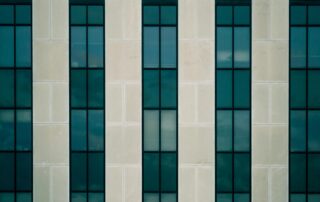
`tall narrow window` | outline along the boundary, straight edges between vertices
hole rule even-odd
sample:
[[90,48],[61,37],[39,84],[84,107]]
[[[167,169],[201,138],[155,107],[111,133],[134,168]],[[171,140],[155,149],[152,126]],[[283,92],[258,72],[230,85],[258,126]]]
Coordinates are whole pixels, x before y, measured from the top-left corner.
[[164,1],[156,0],[143,0],[143,39],[142,43],[143,51],[143,65],[142,69],[143,95],[143,174],[143,202],[178,202],[178,196],[177,191],[178,189],[178,132],[177,121],[178,109],[177,104],[178,100],[177,93],[178,66],[177,53],[177,0]]
[[289,182],[290,202],[313,202],[320,201],[320,138],[319,134],[320,128],[320,93],[319,89],[320,83],[320,1],[314,1],[310,4],[300,1],[293,1],[290,6],[290,104],[290,153]]
[[234,4],[236,3],[226,3],[226,1],[217,1],[216,6],[216,89],[216,119],[215,123],[216,127],[215,132],[216,138],[216,202],[251,202],[251,8],[250,3]]
[[0,101],[0,201],[13,202],[32,202],[32,172],[33,168],[32,163],[33,162],[32,149],[32,61],[32,1],[26,1],[22,4],[13,0],[1,1],[0,6]]
[[70,202],[105,202],[105,85],[104,29],[104,1],[98,0],[85,1],[75,0],[70,0],[70,99],[70,194]]

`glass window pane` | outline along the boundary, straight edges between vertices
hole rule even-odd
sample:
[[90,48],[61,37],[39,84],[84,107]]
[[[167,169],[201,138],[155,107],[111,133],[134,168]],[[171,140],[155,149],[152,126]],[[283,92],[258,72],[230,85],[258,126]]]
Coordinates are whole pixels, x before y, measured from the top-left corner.
[[17,5],[16,8],[16,23],[19,24],[31,24],[31,6],[25,5]]
[[104,105],[104,71],[102,70],[89,70],[88,73],[88,89],[88,103],[89,107],[103,107]]
[[177,103],[176,104],[177,100],[177,72],[172,70],[162,70],[161,73],[161,106],[164,107],[176,107]]
[[20,151],[30,151],[32,148],[32,134],[31,136],[32,129],[31,115],[32,116],[31,110],[17,110],[16,113],[16,149]]
[[0,107],[13,107],[14,103],[14,72],[11,70],[0,70]]
[[104,202],[104,194],[102,193],[89,193],[89,202]]
[[17,193],[16,198],[17,196],[16,202],[32,202],[32,194],[30,193]]
[[146,193],[145,192],[143,201],[146,202],[159,202],[159,194],[151,193]]
[[294,108],[295,107],[305,107],[306,105],[306,71],[296,70],[298,71],[290,71],[290,107]]
[[235,194],[234,197],[234,202],[250,202],[250,195],[248,194]]
[[144,153],[143,156],[144,160],[143,169],[143,190],[146,191],[158,191],[159,189],[159,154],[157,153]]
[[143,23],[146,24],[159,24],[159,7],[157,6],[144,6],[143,9]]
[[250,71],[245,71],[241,70],[243,71],[234,71],[234,107],[239,108],[249,108],[250,106],[251,91],[250,87],[251,81],[250,75]]
[[238,153],[234,154],[234,186],[235,192],[250,192],[250,186],[251,182],[250,173],[250,165],[251,167],[250,154],[248,153]]
[[297,24],[301,25],[302,24],[306,24],[306,6],[291,6],[291,10],[290,23],[293,24]]
[[0,110],[0,150],[14,150],[14,111],[12,110]]
[[71,202],[87,202],[87,193],[72,193],[72,198]]
[[16,105],[19,107],[31,107],[32,97],[32,74],[31,70],[17,70],[16,73]]
[[304,192],[306,188],[306,158],[305,154],[290,154],[290,175],[289,173],[290,179],[290,191],[293,192]]
[[217,202],[232,202],[232,194],[217,194]]
[[104,110],[89,110],[88,115],[89,115],[88,124],[88,131],[89,135],[88,139],[89,143],[89,150],[92,151],[103,151],[104,147]]
[[155,70],[144,70],[143,74],[144,79],[143,80],[144,84],[143,85],[143,92],[144,94],[143,99],[144,107],[158,107],[159,105],[159,71]]
[[234,28],[234,67],[239,68],[249,68],[250,66],[250,32],[249,28],[246,28],[242,27],[240,28]]
[[306,28],[300,27],[290,27],[291,31],[290,50],[290,62],[291,68],[305,68],[306,66]]
[[31,67],[31,52],[32,54],[31,45],[31,27],[29,26],[20,26],[16,27],[16,66],[19,67]]
[[161,194],[161,202],[176,202],[176,194],[168,193],[166,194]]
[[309,16],[308,17],[308,23],[311,24],[318,24],[319,26],[320,22],[320,6],[309,6],[308,11]]
[[14,190],[14,154],[13,152],[11,153],[0,153],[0,190]]
[[174,110],[162,110],[161,113],[161,150],[164,151],[175,151],[176,149],[176,126],[177,128],[176,119],[176,111]]
[[17,153],[16,156],[16,186],[17,190],[24,190],[31,191],[32,187],[32,167],[33,169],[32,162],[32,158],[31,153]]
[[319,133],[320,129],[320,111],[309,111],[308,114],[308,151],[320,151],[320,137]]
[[161,24],[176,24],[176,17],[177,19],[176,12],[176,6],[161,6]]
[[232,151],[232,111],[225,111],[219,110],[215,113],[217,113],[217,151]]
[[319,88],[320,84],[320,71],[309,71],[308,74],[308,106],[311,107],[320,107],[320,92]]
[[104,19],[103,10],[103,6],[88,6],[88,23],[91,24],[103,24]]
[[177,58],[176,53],[177,49],[176,38],[176,27],[162,27],[161,30],[161,67],[170,68],[176,68],[176,60]]
[[71,67],[86,67],[86,27],[71,27]]
[[235,6],[234,9],[234,23],[238,25],[249,25],[250,23],[250,7],[248,6]]
[[87,103],[87,92],[86,85],[87,81],[86,71],[84,70],[72,70],[71,73],[71,106],[74,107],[85,107]]
[[14,16],[13,6],[9,5],[0,5],[0,14],[1,12],[0,24],[13,24],[14,22],[14,18],[13,14]]
[[104,173],[104,167],[105,169],[104,162],[104,154],[102,153],[89,153],[89,168],[88,166],[89,171],[88,176],[89,190],[92,191],[103,191],[104,189],[104,180],[105,182]]
[[290,115],[290,148],[291,146],[290,150],[291,152],[302,151],[306,151],[306,112],[304,111],[291,110]]
[[14,65],[14,30],[12,26],[0,26],[0,67],[13,67]]
[[154,68],[158,68],[159,66],[159,27],[144,27],[143,30],[144,30],[143,37],[143,61],[144,67]]
[[216,57],[217,63],[217,68],[232,68],[232,28],[222,27],[218,27],[217,30],[217,59]]
[[229,154],[217,153],[216,158],[217,156],[216,162],[217,166],[216,171],[216,175],[217,191],[220,192],[232,192],[232,154]]
[[230,24],[228,25],[232,24],[232,6],[217,6],[217,24],[219,25],[226,24]]
[[320,194],[309,194],[308,197],[308,202],[319,202],[320,200]]
[[84,6],[71,6],[71,24],[86,24],[86,7]]
[[316,68],[320,68],[320,29],[319,27],[313,28],[315,27],[310,27],[308,33],[309,34],[308,39],[308,59],[309,67],[312,68],[312,67]]
[[290,197],[290,202],[306,202],[306,195],[304,194],[291,194]]
[[104,66],[103,61],[104,57],[103,44],[104,39],[103,32],[103,27],[89,27],[88,30],[88,63],[89,67],[102,67]]
[[84,110],[72,110],[71,113],[71,144],[72,150],[77,151],[84,151],[87,149],[87,145],[86,126],[87,121],[86,118],[86,111]]
[[235,151],[249,151],[250,149],[250,127],[251,123],[250,118],[250,111],[246,111],[242,110],[243,111],[234,111],[234,147]]
[[3,202],[15,202],[14,198],[14,194],[12,192],[10,193],[0,192],[0,201]]
[[176,154],[174,153],[162,153],[161,156],[161,190],[165,192],[168,191],[173,191],[173,192],[177,190],[177,161]]
[[85,153],[72,153],[71,156],[71,163],[70,161],[71,167],[71,190],[74,191],[85,191],[87,187],[87,154]]
[[143,121],[144,129],[144,151],[158,151],[159,149],[159,111],[157,110],[145,110],[144,113],[144,123]]
[[232,71],[229,71],[221,70],[216,72],[217,74],[217,107],[219,108],[223,108],[232,107]]
[[309,154],[308,157],[308,191],[311,192],[320,192],[320,171],[319,173],[320,167],[320,154]]

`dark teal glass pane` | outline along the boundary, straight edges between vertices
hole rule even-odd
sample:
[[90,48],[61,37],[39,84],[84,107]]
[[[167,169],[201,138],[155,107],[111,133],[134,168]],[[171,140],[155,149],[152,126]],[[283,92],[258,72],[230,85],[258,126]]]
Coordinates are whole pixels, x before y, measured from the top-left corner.
[[176,31],[176,27],[162,27],[161,30],[161,67],[170,68],[176,68],[176,61],[177,57],[176,55],[177,47],[176,38],[177,40]]
[[144,27],[143,30],[144,31],[143,36],[143,62],[145,69],[146,67],[151,68],[158,68],[159,66],[159,49],[160,51],[159,42],[159,27]]
[[32,134],[31,136],[32,130],[32,124],[31,117],[32,115],[31,110],[17,110],[16,113],[16,149],[19,151],[30,151],[32,148]]
[[101,109],[104,105],[104,71],[102,70],[89,70],[88,75],[88,81],[89,85],[88,94],[88,103],[89,107],[101,107]]
[[249,108],[250,106],[250,101],[251,95],[250,86],[251,82],[250,75],[250,71],[234,71],[234,107],[239,108]]
[[177,13],[176,10],[176,6],[161,6],[161,24],[176,24]]
[[144,96],[143,97],[144,107],[158,107],[159,105],[159,81],[159,71],[155,70],[144,70],[143,74],[144,77],[143,82],[144,82],[143,86],[143,90]]
[[304,194],[291,194],[290,197],[290,202],[306,202],[306,195]]
[[307,17],[306,10],[306,6],[291,6],[290,17],[290,23],[293,25],[299,25],[306,24],[306,15]]
[[104,110],[89,110],[88,115],[88,131],[89,135],[88,139],[89,143],[89,150],[94,151],[103,151],[104,147]]
[[248,194],[235,194],[234,197],[234,202],[250,202],[250,195]]
[[14,11],[14,7],[10,5],[0,5],[0,14],[1,12],[0,24],[13,24],[14,22],[14,17],[13,15]]
[[306,112],[304,111],[291,110],[290,115],[290,151],[293,152],[302,151],[306,151]]
[[15,198],[13,193],[15,192],[5,193],[7,192],[0,192],[0,201],[3,202],[1,201],[6,202],[15,202]]
[[104,65],[104,56],[103,45],[104,37],[103,32],[103,27],[89,27],[88,30],[88,63],[89,67],[103,67]]
[[144,122],[143,120],[144,134],[143,136],[144,140],[144,151],[158,151],[159,149],[159,122],[160,124],[159,117],[159,111],[157,110],[144,110]]
[[234,188],[235,192],[250,192],[250,186],[251,182],[250,169],[251,165],[250,154],[248,153],[237,153],[235,154],[234,155]]
[[88,183],[89,183],[88,187],[90,191],[104,191],[104,180],[105,182],[104,173],[105,166],[104,161],[104,154],[102,153],[89,153],[89,163],[88,170],[89,168],[88,179]]
[[0,191],[3,190],[10,190],[14,191],[14,153],[0,153]]
[[217,135],[216,134],[217,140],[217,151],[232,151],[233,146],[232,145],[232,130],[233,132],[232,125],[232,112],[233,111],[217,110]]
[[309,68],[320,68],[320,29],[319,27],[309,27],[308,36],[308,62]]
[[308,114],[308,151],[320,151],[320,134],[319,136],[320,128],[320,111],[309,111]]
[[32,167],[33,169],[32,162],[32,154],[30,153],[17,153],[16,156],[16,186],[17,190],[30,191],[32,190]]
[[86,43],[86,27],[71,27],[71,67],[86,67]]
[[308,9],[308,23],[310,24],[314,24],[312,25],[316,24],[319,25],[320,23],[320,6],[309,6]]
[[31,58],[32,60],[31,52],[32,54],[31,45],[31,40],[32,42],[31,33],[31,27],[29,26],[19,26],[17,27],[16,28],[16,66],[19,67],[31,67]]
[[232,194],[217,194],[217,202],[232,202]]
[[153,193],[144,193],[144,196],[143,201],[146,202],[159,202],[159,194]]
[[249,151],[250,149],[250,127],[251,123],[250,118],[250,111],[244,110],[240,110],[242,111],[234,111],[234,150],[237,151]]
[[223,25],[224,23],[224,25],[228,24],[226,25],[231,25],[232,23],[232,6],[217,6],[217,16],[216,14],[217,19],[215,20],[217,20],[217,24],[219,25]]
[[17,5],[16,8],[16,23],[19,24],[31,24],[31,6],[25,5]]
[[175,202],[177,201],[177,197],[176,194],[172,193],[164,193],[166,194],[161,194],[161,202]]
[[305,107],[306,105],[306,83],[307,85],[306,76],[306,71],[297,70],[295,71],[291,70],[290,73],[290,106],[291,108],[300,107]]
[[103,24],[104,19],[103,10],[103,6],[88,6],[88,24]]
[[32,194],[30,193],[17,193],[16,196],[16,202],[32,202]]
[[71,190],[74,191],[85,191],[87,188],[87,154],[83,153],[72,153],[71,156],[71,163],[70,161],[71,167]]
[[0,68],[0,107],[13,107],[14,105],[14,74],[13,70],[1,70]]
[[21,107],[31,107],[32,97],[32,74],[31,70],[17,70],[16,73],[16,106]]
[[159,154],[157,153],[144,153],[143,156],[144,160],[143,169],[143,190],[146,191],[159,191]]
[[175,153],[162,153],[161,156],[161,190],[164,192],[169,191],[173,191],[173,192],[177,191],[177,158]]
[[232,56],[233,58],[232,49],[232,28],[224,27],[218,27],[217,30],[217,59],[216,57],[217,63],[217,68],[232,68]]
[[0,110],[0,150],[14,150],[14,111],[12,110]]
[[104,194],[102,193],[89,193],[89,202],[104,202]]
[[146,24],[159,24],[159,7],[157,6],[144,6],[143,9],[143,23]]
[[319,88],[320,84],[320,71],[309,71],[308,74],[308,106],[311,107],[320,107],[320,92]]
[[86,7],[84,6],[71,6],[71,24],[86,24]]
[[13,67],[14,65],[14,31],[13,26],[0,26],[0,67]]
[[87,147],[87,140],[86,129],[87,121],[86,110],[72,110],[71,113],[71,147],[73,151],[86,151]]
[[234,23],[237,25],[250,25],[250,7],[248,6],[235,6],[234,9]]
[[176,107],[177,97],[177,78],[176,71],[168,70],[162,70],[161,73],[161,106],[164,107]]
[[250,66],[250,32],[249,28],[243,27],[237,27],[239,28],[234,28],[234,67],[237,68],[249,68]]
[[87,193],[72,193],[71,198],[71,202],[87,202]]
[[302,27],[290,27],[291,31],[290,48],[290,67],[293,68],[305,68],[306,66],[306,28]]
[[290,191],[293,192],[302,192],[306,191],[306,155],[304,154],[290,154],[290,172],[289,176],[290,180]]
[[228,107],[232,107],[232,71],[229,71],[221,70],[216,72],[217,74],[217,107],[219,108]]
[[308,202],[319,202],[320,200],[320,194],[309,194],[308,197]]
[[218,153],[217,152],[216,158],[217,156],[216,162],[217,166],[216,171],[216,181],[217,191],[220,192],[232,192],[232,168],[233,163],[232,162],[232,154]]
[[71,106],[74,107],[85,107],[87,104],[87,84],[86,86],[87,80],[86,71],[84,70],[72,70],[71,73]]
[[308,157],[308,191],[311,192],[320,192],[320,171],[319,173],[320,167],[320,154],[309,154]]
[[177,136],[177,123],[176,110],[162,110],[161,113],[161,150],[164,151],[176,151],[176,146],[177,140],[176,142]]

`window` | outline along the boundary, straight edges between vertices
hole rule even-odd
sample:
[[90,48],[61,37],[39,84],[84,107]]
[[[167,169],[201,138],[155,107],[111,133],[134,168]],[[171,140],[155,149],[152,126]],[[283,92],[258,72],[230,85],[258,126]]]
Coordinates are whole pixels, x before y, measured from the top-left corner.
[[290,6],[290,69],[289,73],[290,77],[289,93],[290,100],[289,104],[290,108],[290,123],[289,121],[290,128],[289,135],[290,133],[289,176],[289,194],[290,202],[311,202],[320,200],[320,193],[319,173],[320,165],[320,139],[318,134],[320,117],[320,95],[319,90],[315,87],[320,85],[320,51],[319,47],[320,39],[320,24],[319,17],[320,7],[317,2],[311,3],[292,2]]
[[1,15],[0,22],[0,166],[0,201],[17,202],[25,201],[31,202],[33,189],[32,180],[33,167],[32,136],[32,124],[33,120],[32,115],[32,38],[31,34],[32,26],[32,22],[31,18],[32,12],[32,8],[31,1],[26,0],[21,3],[17,3],[17,1],[1,1],[0,6],[0,11]]
[[251,10],[250,3],[242,2],[242,4],[228,3],[221,1],[217,1],[216,4],[216,99],[216,154],[216,202],[249,202],[251,199]]
[[177,116],[178,112],[177,104],[178,100],[177,92],[178,88],[177,83],[178,74],[177,59],[177,5],[176,1],[171,1],[165,2],[156,0],[152,2],[143,1],[143,37],[142,41],[143,53],[142,81],[143,85],[143,173],[143,202],[178,202],[178,159],[177,148],[178,142],[177,138],[178,130]]
[[70,3],[70,109],[70,171],[70,202],[105,202],[105,85],[105,64],[104,49],[105,45],[104,38],[104,4],[99,4],[92,1],[87,5]]

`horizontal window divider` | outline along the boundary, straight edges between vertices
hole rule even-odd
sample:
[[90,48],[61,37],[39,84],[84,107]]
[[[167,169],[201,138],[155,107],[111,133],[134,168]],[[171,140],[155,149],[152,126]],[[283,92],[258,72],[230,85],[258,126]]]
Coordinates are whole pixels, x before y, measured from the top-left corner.
[[154,68],[144,67],[143,70],[151,71],[154,70],[154,71],[158,70],[156,71],[163,70],[177,71],[177,68],[176,67],[172,68],[170,68],[164,67],[166,68],[162,67]]
[[219,111],[225,110],[226,111],[251,111],[251,108],[233,108],[235,107],[231,108],[226,108],[228,107],[224,108],[226,107],[220,108],[217,107],[216,110]]
[[105,108],[99,107],[72,107],[69,109],[74,110],[105,110]]
[[70,27],[103,27],[103,24],[71,24]]
[[172,27],[176,28],[178,26],[175,24],[144,24],[143,27]]
[[178,151],[143,151],[143,153],[156,154],[162,153],[171,154],[177,154]]
[[319,111],[320,110],[320,106],[319,108],[317,107],[307,107],[305,108],[301,107],[297,108],[293,107],[290,107],[290,110],[296,111],[294,110],[299,111]]
[[319,27],[320,25],[320,24],[292,24],[291,23],[290,28],[302,28],[315,27]]
[[33,26],[30,24],[19,24],[21,23],[17,24],[13,23],[14,24],[10,23],[6,24],[4,23],[0,23],[0,26],[16,26],[16,27],[20,26],[18,27],[23,26],[31,26],[29,27]]
[[251,154],[251,151],[216,151],[217,154],[221,153],[222,154],[238,154],[236,153],[243,154]]
[[232,67],[234,68],[230,67],[226,68],[216,67],[216,70],[222,71],[220,70],[224,71],[222,70],[229,71],[233,71],[231,70],[238,71],[249,71],[252,69],[250,67],[244,68],[240,68]]
[[104,191],[97,191],[91,190],[85,191],[73,190],[75,191],[71,191],[71,193],[90,193],[88,194],[93,193],[103,193],[104,195]]
[[17,110],[15,111],[20,110],[32,110],[32,107],[21,107],[17,106],[15,107],[0,107],[0,110]]
[[311,151],[305,150],[307,151],[290,151],[290,154],[304,154],[308,155],[309,154],[320,154],[320,151]]
[[85,154],[90,153],[95,153],[99,154],[101,154],[99,153],[104,154],[104,151],[91,151],[93,150],[83,151],[75,150],[74,152],[73,150],[69,152],[73,153],[77,153],[80,154],[78,153],[82,154],[81,153]]
[[104,67],[71,67],[72,72],[74,70],[104,70]]
[[13,193],[11,194],[18,193],[32,193],[32,190],[0,190],[0,193]]
[[217,28],[222,27],[230,27],[230,28],[245,27],[250,28],[251,26],[250,25],[240,24],[220,24],[218,25],[217,23]]
[[234,192],[220,191],[217,191],[217,194],[249,194],[252,192],[242,191],[244,192],[240,191]]
[[22,150],[0,150],[0,154],[4,153],[2,154],[9,153],[32,153],[32,150],[24,150],[26,151]]

